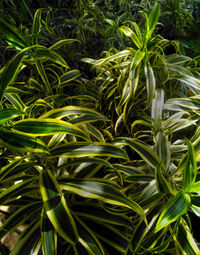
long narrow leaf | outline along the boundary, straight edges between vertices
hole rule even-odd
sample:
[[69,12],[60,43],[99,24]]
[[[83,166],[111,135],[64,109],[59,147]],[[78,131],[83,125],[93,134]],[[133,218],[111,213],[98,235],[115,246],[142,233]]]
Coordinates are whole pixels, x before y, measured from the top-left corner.
[[129,138],[125,138],[121,137],[123,138],[115,138],[117,139],[113,140],[113,143],[119,146],[123,146],[127,145],[129,146],[140,155],[143,160],[152,167],[155,168],[160,164],[161,160],[155,152],[146,144],[138,140]]
[[5,108],[7,109],[0,109],[0,124],[1,124],[8,121],[9,120],[10,120],[23,115],[26,113],[15,109],[9,108]]
[[66,106],[66,107],[55,109],[49,111],[40,117],[40,119],[49,118],[57,118],[62,119],[60,118],[66,117],[72,115],[70,116],[83,115],[93,115],[100,119],[104,120],[108,120],[108,119],[99,113],[91,109],[85,107],[73,106]]
[[42,247],[43,255],[57,255],[57,244],[56,233],[54,228],[46,214],[45,210],[43,209],[41,217],[41,227],[42,243]]
[[190,196],[181,191],[177,193],[176,196],[170,199],[163,210],[158,220],[155,230],[155,232],[157,232],[163,228],[167,226],[171,223],[175,221],[187,212],[188,207],[190,206],[191,200]]
[[32,32],[33,39],[32,40],[33,44],[38,44],[38,38],[41,27],[41,17],[42,9],[38,9],[35,13],[33,21]]
[[138,204],[131,200],[130,200],[116,187],[109,183],[101,181],[97,181],[76,179],[72,180],[68,179],[64,179],[66,180],[60,181],[60,187],[64,189],[64,190],[68,190],[77,194],[84,197],[99,199],[99,200],[112,204],[124,206],[129,208],[141,215],[144,216],[144,213],[142,209]]
[[21,51],[12,58],[7,64],[2,73],[0,77],[0,100],[2,99],[4,92],[7,86],[13,82],[17,74],[23,60],[27,51],[26,47],[25,49]]
[[81,129],[70,123],[61,120],[55,119],[29,119],[16,122],[13,126],[13,129],[24,133],[29,134],[32,136],[42,136],[51,135],[59,133],[64,133],[68,134],[75,135],[82,138],[87,140],[88,138],[87,134],[82,131]]
[[183,221],[182,221],[177,234],[176,237],[179,245],[179,249],[180,249],[182,254],[185,255],[187,255],[200,254],[200,251],[198,246],[192,235],[190,230],[186,223]]
[[147,62],[145,65],[144,69],[146,78],[147,94],[147,107],[149,107],[150,106],[154,96],[155,92],[155,90],[156,84],[153,70],[150,64],[150,63]]
[[6,38],[9,44],[19,50],[21,50],[26,47],[27,47],[27,44],[25,39],[20,33],[17,28],[12,25],[7,23],[6,21],[1,18],[0,19],[0,31]]
[[[46,213],[48,217],[55,229],[66,241],[71,243],[72,244],[76,243],[78,240],[78,233],[74,220],[68,207],[66,203],[65,199],[55,178],[49,170],[43,170],[40,175],[40,187],[41,193],[45,208]],[[63,222],[63,218],[64,220],[64,225]]]
[[44,153],[48,153],[48,149],[46,145],[39,139],[34,137],[18,133],[18,132],[13,131],[5,129],[1,128],[3,129],[0,129],[0,142],[6,147],[10,150],[16,152],[25,152]]
[[196,162],[194,149],[190,141],[188,141],[187,144],[188,151],[187,162],[185,166],[183,175],[184,187],[186,188],[194,182],[197,174],[197,164]]
[[54,149],[51,150],[51,156],[55,157],[60,156],[58,157],[75,158],[93,156],[107,156],[116,158],[120,158],[127,159],[128,157],[125,151],[117,146],[107,143],[100,143],[96,142],[94,143],[78,142],[74,143],[72,142],[65,145],[63,145],[59,146]]

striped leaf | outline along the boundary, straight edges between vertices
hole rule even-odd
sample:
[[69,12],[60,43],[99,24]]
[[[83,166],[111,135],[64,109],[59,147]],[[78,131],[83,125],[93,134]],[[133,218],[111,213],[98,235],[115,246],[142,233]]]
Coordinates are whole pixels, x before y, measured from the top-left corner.
[[50,86],[48,78],[46,74],[46,72],[41,60],[36,60],[36,65],[38,72],[39,73],[42,80],[45,85],[47,91],[50,92]]
[[96,65],[97,65],[98,69],[102,66],[102,64],[106,63],[104,62],[112,61],[116,59],[121,58],[126,56],[126,57],[130,55],[131,53],[132,55],[132,50],[126,50],[128,49],[121,51],[115,54],[103,59],[100,61],[98,61]]
[[8,86],[5,91],[5,94],[23,94],[21,95],[26,94],[31,94],[31,92],[22,90],[22,89],[17,88],[12,86]]
[[145,52],[141,50],[137,50],[135,53],[135,54],[131,63],[130,69],[132,70],[136,69],[144,58],[146,53]]
[[157,204],[158,204],[159,201],[164,198],[165,194],[163,193],[155,193],[157,194],[150,195],[148,196],[140,202],[139,203],[142,208],[145,209],[151,208]]
[[156,137],[156,151],[159,156],[162,160],[162,162],[163,162],[166,169],[168,169],[169,166],[171,162],[170,144],[168,140],[168,136],[164,134],[162,133],[164,132],[158,132],[157,136]]
[[196,101],[191,98],[172,98],[174,99],[169,99],[165,104],[165,109],[173,111],[180,111],[185,110],[190,112],[197,111],[199,110],[200,106],[200,104]]
[[96,138],[97,140],[98,141],[104,143],[105,141],[104,137],[100,131],[95,127],[89,123],[86,123],[86,127],[90,134]]
[[[40,187],[41,193],[45,208],[46,213],[49,219],[57,232],[68,242],[72,244],[77,243],[78,239],[79,238],[77,229],[74,220],[68,207],[66,203],[65,199],[55,178],[49,170],[43,170],[40,175]],[[63,224],[63,219],[65,219],[65,224]]]
[[168,63],[175,64],[182,64],[192,60],[190,57],[183,55],[173,54],[172,54],[165,56],[165,57]]
[[6,94],[8,93],[4,94],[4,97],[11,103],[14,108],[20,111],[24,111],[26,107],[25,105],[18,94]]
[[32,40],[33,44],[38,44],[38,40],[39,34],[41,27],[41,17],[42,9],[38,9],[35,13],[33,21],[32,32],[33,39]]
[[[151,233],[149,233],[149,234],[142,243],[141,246],[142,247],[138,252],[141,250],[142,250],[148,253],[156,253],[160,254],[164,252],[164,251],[168,251],[167,249],[171,242],[173,238],[173,237],[177,232],[180,223],[178,220],[174,225],[172,231],[168,237],[169,238],[163,238],[163,232]],[[159,242],[159,245],[155,245],[158,244]],[[146,247],[148,248],[145,248]]]
[[98,180],[74,179],[75,180],[69,179],[63,179],[63,180],[59,182],[62,189],[69,191],[84,197],[97,199],[111,204],[127,207],[138,213],[140,215],[144,217],[144,213],[142,209],[138,204],[133,201],[129,199],[119,190],[118,186],[116,186],[112,183],[102,181]]
[[0,18],[0,31],[5,37],[9,45],[10,45],[19,50],[21,50],[26,47],[27,47],[27,44],[25,39],[20,33],[17,28],[12,25],[7,23],[4,19]]
[[175,197],[171,198],[167,203],[162,212],[158,220],[155,230],[155,232],[157,232],[167,226],[171,223],[175,221],[187,212],[189,205],[190,207],[191,200],[190,196],[181,191],[177,193]]
[[149,107],[150,106],[154,96],[155,92],[155,90],[156,84],[153,70],[149,62],[148,61],[145,65],[144,69],[146,78],[147,94],[147,107]]
[[169,79],[175,79],[186,84],[188,87],[192,89],[192,88],[196,90],[200,91],[200,80],[194,77],[187,75],[177,74],[173,74],[169,76]]
[[[23,158],[20,160],[16,160],[12,162],[4,167],[1,168],[0,173],[0,180],[3,184],[4,183],[8,182],[7,183],[11,180],[15,180],[16,179],[20,176],[22,177],[24,174],[28,174],[31,169],[32,171],[34,164],[33,162],[23,162],[24,159]],[[37,174],[35,175],[38,175],[37,171],[34,169],[35,170]]]
[[148,226],[146,225],[144,221],[140,220],[136,226],[132,235],[131,240],[129,243],[129,246],[125,254],[128,255],[130,255],[137,254],[137,250],[140,249],[142,241],[144,240],[148,232],[149,231],[153,232],[152,227],[152,226],[155,220],[158,216],[159,210],[160,212],[160,205],[155,206],[151,208],[147,211],[146,215],[147,215]]
[[[1,205],[6,204],[7,201],[13,197],[15,197],[15,198],[26,192],[30,185],[34,183],[35,182],[35,178],[34,178],[27,180],[16,184],[9,187],[5,190],[0,193],[0,203]],[[32,189],[34,190],[34,186]]]
[[2,167],[1,166],[0,173],[0,181],[2,181],[2,179],[12,171],[19,165],[23,162],[24,158],[21,158],[13,160],[11,162],[6,165]]
[[123,22],[126,23],[130,23],[134,28],[136,33],[139,40],[142,41],[142,36],[139,26],[137,25],[138,24],[130,20]]
[[79,70],[73,69],[75,70],[71,70],[65,73],[61,76],[60,77],[60,83],[59,87],[63,87],[73,80],[74,80],[80,76],[81,74]]
[[198,246],[195,240],[192,235],[190,230],[187,224],[183,221],[182,221],[179,227],[178,233],[177,233],[176,237],[178,242],[178,246],[181,252],[181,254],[185,255],[189,255],[200,254],[200,251]]
[[188,69],[179,65],[171,64],[167,64],[167,69],[168,67],[169,72],[182,74],[185,75],[191,75],[192,77],[192,72]]
[[117,138],[113,140],[113,143],[119,146],[123,146],[127,145],[129,146],[140,155],[143,160],[152,167],[155,168],[160,164],[161,160],[155,152],[146,144],[138,140],[130,138]]
[[17,117],[24,115],[25,113],[21,111],[15,109],[9,108],[5,108],[7,109],[0,109],[0,124],[1,124]]
[[164,105],[164,90],[160,89],[156,89],[155,93],[155,97],[152,102],[151,114],[151,118],[155,121],[160,118],[162,118],[162,114]]
[[46,145],[39,139],[34,137],[22,134],[19,133],[11,130],[8,130],[3,128],[1,129],[0,130],[0,142],[6,147],[10,150],[16,152],[25,152],[44,153],[48,153],[48,149]]
[[156,169],[155,174],[156,184],[159,192],[164,193],[169,193],[173,194],[174,193],[171,186],[170,182],[165,178],[163,174],[161,165]]
[[188,154],[187,157],[187,162],[184,169],[183,177],[183,181],[185,189],[192,184],[195,180],[197,173],[197,164],[196,162],[194,149],[192,143],[189,141],[187,141]]
[[133,42],[137,47],[137,48],[141,48],[142,44],[140,40],[134,31],[130,28],[126,26],[122,26],[118,29],[126,35],[126,36],[130,37]]
[[33,119],[31,118],[29,119],[16,122],[15,123],[12,127],[13,129],[24,133],[29,134],[32,136],[43,136],[56,134],[61,133],[75,135],[84,139],[87,140],[89,139],[87,135],[79,128],[72,124],[65,121],[60,120],[56,119]]
[[43,255],[57,255],[57,244],[56,233],[54,228],[46,214],[45,210],[43,208],[41,218],[41,227],[42,245],[42,249]]
[[129,76],[127,80],[123,89],[122,94],[120,101],[120,105],[123,105],[128,102],[128,100],[134,97],[138,86],[139,77],[140,73],[140,65],[136,68],[135,68],[129,72]]
[[[82,116],[75,117],[69,120],[68,122],[74,124],[80,125],[81,124],[89,124],[91,122],[100,121],[98,120],[103,120],[102,117],[104,116],[90,115],[80,115]],[[88,129],[89,129],[88,125],[86,125]],[[98,129],[97,132],[100,132]],[[95,132],[90,132],[93,133],[97,133]],[[94,130],[94,127],[93,128]]]
[[151,31],[151,35],[152,34],[157,24],[160,14],[160,4],[157,2],[156,1],[153,7],[149,16],[149,30]]
[[39,45],[32,45],[34,46],[29,47],[34,49],[34,52],[32,56],[33,56],[35,60],[40,61],[47,61],[49,60],[62,66],[66,68],[69,68],[68,64],[66,62],[63,57],[54,51],[50,50],[47,48],[43,46]]
[[103,116],[99,113],[91,109],[85,107],[73,106],[66,106],[66,107],[55,109],[49,111],[40,117],[40,119],[51,118],[58,118],[60,119],[64,117],[76,115],[81,115],[79,114],[86,115],[91,115],[95,116],[100,119],[104,120],[108,120],[107,118]]
[[3,70],[3,71],[0,77],[0,100],[2,99],[4,92],[7,86],[12,83],[17,75],[19,69],[27,51],[26,47],[25,49],[21,51],[12,58],[7,64]]
[[58,49],[63,46],[67,44],[72,44],[70,43],[76,42],[80,43],[80,41],[76,39],[62,39],[64,40],[60,40],[48,48],[49,50],[53,50],[53,51]]
[[77,158],[81,157],[98,156],[106,156],[110,157],[128,159],[128,157],[125,151],[117,146],[107,143],[102,143],[96,142],[92,143],[82,142],[78,142],[74,143],[72,142],[67,144],[56,147],[56,148],[51,150],[51,156],[56,157]]
[[[191,139],[191,142],[194,148],[195,154],[195,158],[196,162],[198,162],[200,158],[200,152],[199,154],[200,150],[200,128],[196,128],[198,129],[196,130],[194,135]],[[187,154],[184,154],[184,155],[180,163],[179,162],[178,171],[184,171],[185,166],[186,168],[187,158]]]

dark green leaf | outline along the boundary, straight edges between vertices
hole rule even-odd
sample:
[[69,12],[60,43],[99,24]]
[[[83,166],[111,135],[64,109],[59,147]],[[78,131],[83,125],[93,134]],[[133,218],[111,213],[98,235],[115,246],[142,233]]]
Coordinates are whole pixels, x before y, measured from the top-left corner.
[[9,120],[16,118],[16,117],[24,115],[25,113],[21,111],[15,109],[7,108],[5,109],[0,109],[0,124],[1,124],[8,121]]
[[190,196],[181,191],[177,193],[175,197],[171,198],[167,203],[162,212],[158,220],[155,230],[157,232],[163,228],[167,226],[171,223],[175,221],[187,212],[189,205],[190,207],[191,200]]
[[138,204],[133,201],[129,199],[119,190],[117,186],[113,185],[113,183],[106,182],[97,180],[89,180],[75,179],[73,180],[67,179],[60,181],[60,187],[71,192],[73,192],[81,196],[91,198],[98,199],[105,202],[116,205],[128,207],[129,208],[141,215],[144,216],[144,213],[142,209]]
[[48,153],[48,149],[44,143],[39,139],[34,137],[22,134],[19,133],[11,130],[3,129],[4,128],[0,129],[0,142],[6,147],[10,150],[16,152],[25,152],[44,153]]
[[25,38],[21,35],[17,28],[12,25],[8,24],[6,21],[1,18],[0,19],[0,31],[6,38],[9,44],[19,50],[21,50],[27,46]]
[[[40,175],[40,187],[41,193],[45,208],[46,213],[48,217],[55,229],[66,241],[71,243],[72,244],[76,243],[78,240],[78,233],[74,220],[68,207],[66,203],[65,199],[55,178],[49,170],[43,170]],[[65,219],[65,224],[63,224],[63,219]]]

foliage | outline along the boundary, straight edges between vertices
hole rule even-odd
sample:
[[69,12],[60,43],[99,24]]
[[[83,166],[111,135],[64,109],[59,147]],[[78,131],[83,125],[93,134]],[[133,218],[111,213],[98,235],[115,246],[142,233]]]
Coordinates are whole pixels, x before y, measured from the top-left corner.
[[[198,242],[193,235],[192,224],[190,218],[191,213],[200,216],[200,193],[199,162],[200,158],[199,99],[200,84],[198,56],[194,59],[184,54],[178,42],[168,40],[158,34],[156,30],[160,14],[160,4],[142,1],[135,6],[139,9],[144,8],[142,13],[133,15],[134,19],[130,19],[132,1],[122,1],[115,5],[108,1],[108,5],[101,10],[101,1],[71,1],[73,12],[65,20],[65,26],[54,17],[61,7],[66,11],[63,1],[58,1],[59,8],[38,8],[33,16],[32,25],[26,29],[26,34],[15,22],[9,23],[0,17],[0,33],[4,40],[3,51],[13,50],[9,60],[0,70],[0,150],[1,158],[0,181],[0,205],[9,206],[13,210],[5,213],[5,219],[0,229],[0,239],[23,224],[27,227],[20,234],[18,242],[10,254],[70,254],[108,255],[113,254],[131,255],[136,254],[200,254]],[[99,59],[89,58],[92,51],[88,49],[88,42],[94,37],[101,37],[106,50],[103,57]],[[127,16],[122,12],[117,18],[118,11],[111,13],[112,7],[117,10],[120,5],[128,8]],[[72,31],[67,39],[63,37],[65,29]],[[168,46],[173,48],[173,54],[167,54]],[[91,63],[93,70],[88,71],[88,65],[83,62]],[[82,57],[82,62],[75,63],[83,54],[90,55]],[[139,18],[145,22],[144,26],[140,25]],[[5,1],[10,7],[14,3]],[[51,18],[55,24],[51,28]]]

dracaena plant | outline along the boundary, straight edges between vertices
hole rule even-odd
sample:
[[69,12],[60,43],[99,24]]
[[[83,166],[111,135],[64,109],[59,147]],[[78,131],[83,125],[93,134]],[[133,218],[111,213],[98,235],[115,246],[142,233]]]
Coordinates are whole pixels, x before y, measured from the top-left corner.
[[[59,78],[53,68],[52,72],[54,76],[49,74],[44,67],[44,61],[52,61],[57,69],[57,64],[61,65],[61,75],[68,66],[61,56],[43,46],[38,45],[38,37],[40,28],[41,10],[37,10],[34,21],[33,45],[29,46],[16,29],[1,20],[1,31],[3,31],[7,41],[19,51],[2,70],[0,80],[1,89],[0,134],[1,151],[7,154],[7,163],[1,167],[0,173],[1,177],[0,204],[12,207],[14,213],[8,214],[0,230],[1,239],[22,224],[27,226],[21,234],[17,243],[11,254],[38,254],[41,250],[43,254],[55,254],[59,253],[72,254],[103,254],[115,252],[124,253],[129,242],[132,229],[131,219],[126,215],[127,211],[132,217],[145,219],[144,211],[136,202],[128,198],[121,188],[123,181],[119,172],[112,164],[114,157],[119,162],[129,160],[126,151],[113,144],[107,143],[101,131],[106,125],[93,125],[93,123],[101,121],[104,123],[110,120],[91,109],[86,108],[84,95],[80,98],[81,106],[71,105],[66,105],[67,100],[61,100],[62,107],[50,110],[56,104],[48,104],[46,97],[38,93],[41,98],[34,99],[17,87],[17,75],[25,65],[35,65],[43,83],[40,91],[45,90],[48,96],[53,98],[59,95],[54,92],[59,92],[59,88],[53,90],[52,85],[56,82],[48,83],[52,76],[60,82],[63,78],[63,83],[73,80],[73,73],[65,73]],[[105,238],[105,232],[114,236],[111,240]],[[31,79],[32,84],[40,85],[39,81]],[[58,42],[55,47],[59,46],[64,42]],[[28,97],[20,98],[20,93]],[[120,238],[122,243],[117,243]]]
[[[141,30],[135,22],[131,21],[126,21],[131,26],[124,25],[120,27],[120,31],[124,33],[124,35],[131,39],[131,44],[125,49],[121,51],[115,49],[105,52],[106,56],[98,60],[86,58],[82,60],[89,63],[96,69],[98,74],[96,79],[97,89],[102,96],[101,98],[103,106],[105,102],[106,113],[113,115],[113,111],[108,110],[115,108],[116,112],[114,117],[116,125],[122,121],[126,123],[127,118],[132,119],[136,116],[141,109],[148,109],[150,106],[155,93],[155,89],[161,87],[173,95],[182,85],[180,84],[186,84],[186,92],[188,88],[194,90],[197,95],[199,88],[199,80],[195,78],[188,63],[192,61],[190,58],[179,54],[179,50],[177,44],[174,42],[170,42],[158,35],[154,35],[160,12],[160,6],[156,1],[149,16],[145,13],[144,13],[146,20],[144,30]],[[166,56],[165,53],[166,47],[172,43],[175,47],[177,52],[171,55]],[[109,99],[110,103],[106,103]]]
[[[193,76],[194,61],[188,57],[177,54],[165,56],[164,52],[167,41],[160,37],[152,37],[159,15],[159,6],[156,2],[149,16],[145,14],[146,24],[143,33],[135,22],[129,22],[133,29],[126,26],[121,26],[121,31],[131,39],[134,45],[121,52],[114,49],[115,53],[106,52],[107,58],[92,62],[99,71],[96,84],[91,80],[84,84],[79,70],[70,70],[67,62],[57,50],[60,46],[76,41],[69,39],[60,41],[49,47],[42,45],[41,37],[43,20],[41,15],[43,10],[37,10],[34,17],[30,40],[25,40],[18,30],[1,19],[0,30],[9,44],[16,49],[16,55],[0,70],[0,94],[1,98],[0,121],[0,145],[1,157],[5,157],[0,170],[0,205],[5,205],[13,209],[7,212],[1,211],[5,216],[0,229],[0,238],[16,230],[20,236],[10,255],[25,254],[106,255],[117,254],[122,255],[145,254],[200,254],[198,244],[193,236],[189,217],[191,212],[200,215],[199,152],[200,145],[199,140],[200,129],[193,130],[198,125],[199,107],[199,79]],[[191,128],[191,133],[186,140],[178,135],[180,131],[186,134],[186,128]],[[26,228],[21,231],[17,228],[23,224]],[[124,127],[120,128],[120,122],[124,120]],[[79,1],[80,4],[94,1]],[[147,88],[148,94],[143,93]]]
[[[48,48],[39,44],[40,38],[42,8],[36,11],[34,16],[32,29],[31,40],[27,41],[19,32],[16,27],[10,25],[2,19],[0,21],[0,32],[2,32],[7,42],[13,47],[19,51],[16,54],[7,64],[2,70],[0,82],[0,98],[9,100],[14,106],[19,105],[21,100],[19,94],[22,94],[25,99],[25,103],[33,105],[34,102],[36,105],[39,98],[44,100],[43,104],[50,105],[58,104],[59,107],[59,102],[72,95],[72,87],[73,89],[81,90],[82,84],[78,78],[80,74],[79,70],[70,70],[69,66],[62,56],[56,52],[61,46],[77,41],[74,39],[65,39],[57,42]],[[68,91],[65,95],[66,87],[68,85]],[[27,73],[31,74],[27,80]],[[11,87],[14,81],[15,86]],[[26,94],[27,87],[29,91]],[[14,79],[18,76],[18,80]]]
[[[199,138],[199,129],[198,127],[190,141],[176,141],[172,145],[172,137],[169,136],[170,132],[166,123],[171,124],[172,128],[172,133],[176,132],[176,128],[180,128],[181,125],[177,126],[177,120],[174,115],[170,120],[164,121],[162,112],[164,108],[163,95],[163,91],[157,91],[152,104],[152,119],[151,124],[146,122],[141,121],[137,123],[145,125],[150,128],[149,133],[153,132],[145,144],[141,131],[140,139],[123,137],[114,139],[113,143],[121,147],[129,146],[133,154],[134,168],[130,163],[121,165],[116,165],[124,175],[125,189],[128,195],[142,207],[146,212],[147,220],[149,224],[146,226],[143,220],[135,223],[136,228],[134,232],[126,254],[130,254],[157,253],[161,254],[165,251],[171,254],[199,254],[198,244],[195,240],[192,234],[191,224],[188,212],[193,212],[199,217],[199,182],[197,161],[199,161]],[[181,119],[183,128],[195,123],[190,123],[185,119]],[[135,152],[139,155],[142,160],[134,160]],[[145,128],[142,132],[146,133]]]
[[[4,109],[0,110],[1,122],[0,135],[1,147],[10,151],[8,158],[8,164],[1,168],[0,175],[2,185],[0,195],[0,204],[15,207],[14,213],[10,214],[3,224],[0,230],[1,238],[24,223],[27,228],[21,233],[18,243],[10,254],[37,254],[41,248],[44,254],[54,254],[61,251],[68,255],[74,253],[81,254],[84,250],[84,254],[105,254],[107,249],[115,249],[123,253],[130,239],[131,221],[121,210],[124,206],[133,217],[145,218],[143,210],[137,203],[127,197],[125,193],[121,191],[121,184],[118,180],[119,171],[111,164],[110,159],[115,158],[120,161],[126,161],[128,157],[125,151],[116,145],[101,141],[95,141],[97,136],[103,137],[89,122],[93,121],[106,120],[103,116],[88,108],[68,106],[47,112],[38,119],[26,118],[16,121],[16,117],[20,119],[23,113],[13,109]],[[103,233],[108,231],[116,237],[107,241]],[[116,239],[122,239],[122,243],[118,245]],[[108,209],[106,204],[111,204]],[[119,231],[120,227],[124,230]]]

